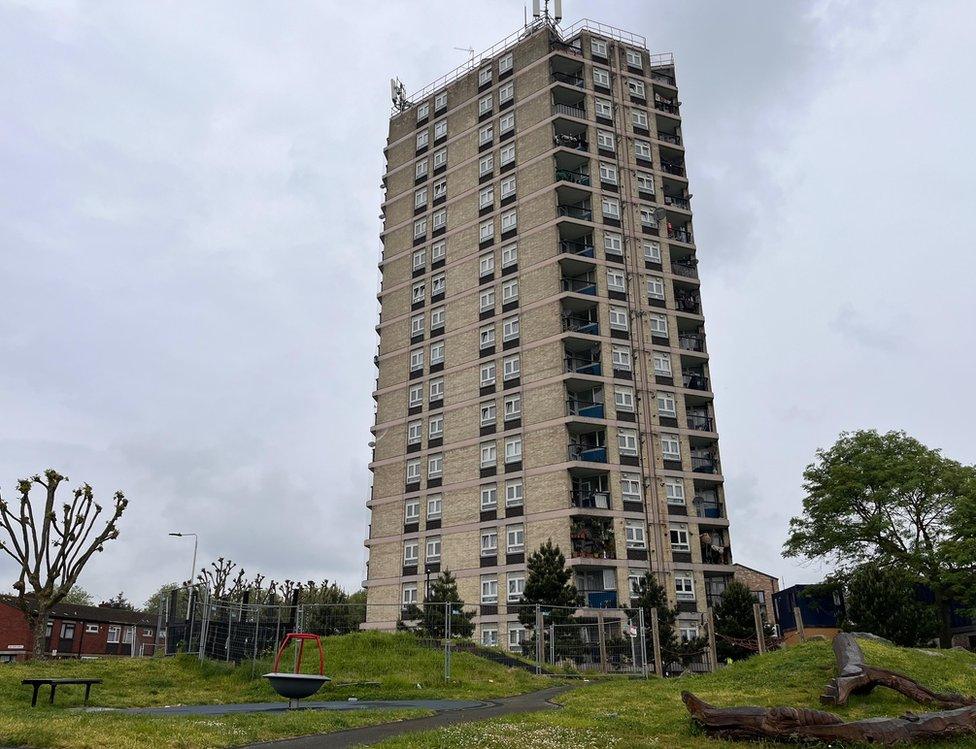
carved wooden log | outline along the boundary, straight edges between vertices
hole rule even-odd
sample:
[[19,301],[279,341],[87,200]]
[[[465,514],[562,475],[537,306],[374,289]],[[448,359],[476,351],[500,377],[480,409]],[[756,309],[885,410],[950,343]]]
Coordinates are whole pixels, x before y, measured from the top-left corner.
[[897,718],[873,718],[846,723],[836,714],[821,711],[781,707],[772,708],[750,707],[715,708],[689,692],[682,692],[682,698],[693,718],[706,728],[707,733],[729,739],[767,739],[784,740],[815,739],[822,741],[860,742],[889,746],[933,739],[976,734],[976,705],[940,712],[918,714],[907,713]]
[[957,694],[936,693],[905,675],[867,665],[862,651],[854,636],[847,633],[839,633],[832,642],[838,668],[838,676],[828,683],[820,699],[823,704],[846,705],[850,694],[867,694],[877,686],[888,687],[921,704],[934,705],[945,708],[953,708],[976,705],[976,698]]

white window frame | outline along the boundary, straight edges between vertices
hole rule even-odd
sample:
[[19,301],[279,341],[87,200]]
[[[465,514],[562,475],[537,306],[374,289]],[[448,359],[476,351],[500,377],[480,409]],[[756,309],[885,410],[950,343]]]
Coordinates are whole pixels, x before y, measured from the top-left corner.
[[621,472],[621,494],[623,501],[634,502],[642,502],[642,481],[639,473],[627,472]]
[[591,39],[591,53],[606,58],[608,57],[608,44],[605,40],[593,37]]
[[481,577],[481,604],[497,604],[498,600],[497,587],[497,575],[485,575]]
[[626,307],[614,305],[610,305],[609,310],[609,327],[616,330],[629,331],[629,314]]
[[[507,602],[515,602],[520,601],[524,592],[525,577],[524,573],[508,573],[507,578]],[[509,628],[511,633],[514,628]]]
[[506,212],[501,215],[501,232],[504,233],[508,231],[515,230],[517,229],[517,209],[513,209]]
[[597,132],[597,143],[598,147],[612,152],[615,151],[615,137],[613,133],[609,131],[599,130]]
[[481,530],[480,537],[480,556],[493,556],[497,555],[498,548],[497,541],[497,529],[493,528],[487,528]]
[[493,137],[493,124],[490,122],[479,129],[479,145],[483,145],[492,141]]
[[594,110],[596,115],[611,120],[613,119],[613,106],[611,101],[598,97],[594,97]]
[[604,68],[597,66],[593,66],[592,71],[592,78],[594,86],[601,86],[609,89],[611,85],[610,80],[610,71]]
[[685,552],[690,552],[690,538],[687,524],[679,524],[673,523],[669,525],[669,539],[672,551]]
[[649,275],[647,282],[647,294],[649,298],[657,299],[662,301],[665,300],[665,285],[663,277],[655,275]]
[[426,217],[420,217],[414,221],[414,239],[418,239],[423,237],[426,235],[427,225],[427,221]]
[[410,351],[410,371],[418,371],[424,369],[424,350],[420,348]]
[[518,249],[517,244],[511,244],[502,248],[501,253],[501,267],[505,268],[515,264],[518,262]]
[[675,572],[674,577],[676,592],[676,599],[679,601],[696,601],[694,574],[687,572]]
[[481,442],[479,446],[480,460],[480,468],[484,469],[497,466],[497,444],[493,441]]
[[478,78],[479,86],[484,85],[487,83],[491,83],[492,79],[492,70],[490,66],[487,66],[480,69]]
[[443,477],[443,464],[444,462],[442,453],[429,454],[427,459],[428,467],[428,479]]
[[652,160],[652,151],[650,143],[640,140],[634,140],[634,149],[635,157],[648,160]]
[[483,209],[494,205],[494,189],[493,185],[488,185],[479,191],[479,208]]
[[639,127],[645,129],[649,129],[649,122],[647,114],[645,111],[638,109],[632,109],[632,123],[635,127]]
[[614,401],[615,409],[619,412],[635,413],[636,409],[635,402],[635,393],[633,388],[629,386],[614,385]]
[[516,180],[516,176],[513,174],[501,180],[499,184],[500,198],[503,199],[516,194],[517,187]]
[[418,122],[425,118],[429,116],[429,103],[423,102],[418,105],[417,110],[417,120]]
[[488,510],[497,508],[497,484],[485,484],[480,487],[480,505],[482,510]]
[[480,99],[478,106],[479,115],[482,115],[492,110],[493,104],[493,98],[491,92]]
[[482,350],[493,347],[495,344],[495,328],[493,324],[489,325],[483,326],[479,329],[479,348]]
[[423,423],[420,419],[408,422],[407,427],[407,444],[409,445],[421,443],[423,436]]
[[501,296],[503,305],[518,301],[519,292],[518,279],[512,279],[503,283],[501,287]]
[[416,149],[418,150],[425,147],[429,144],[429,131],[425,129],[418,132],[416,136]]
[[439,110],[447,105],[447,95],[446,91],[440,93],[435,96],[434,103],[434,107],[435,111]]
[[433,166],[436,169],[447,164],[447,148],[442,148],[435,152],[434,153],[432,158]]
[[480,372],[480,386],[483,387],[494,385],[496,381],[496,364],[493,362],[488,362],[481,365]]
[[494,286],[481,290],[479,297],[479,311],[484,312],[495,309],[495,291]]
[[505,439],[504,451],[505,451],[504,459],[506,464],[521,462],[522,456],[523,441],[521,436],[513,436]]
[[432,196],[435,200],[441,197],[446,195],[447,191],[447,179],[441,179],[433,184],[433,194]]
[[487,401],[480,404],[480,422],[481,426],[489,426],[497,424],[497,407],[495,401]]
[[498,94],[499,104],[505,103],[514,97],[514,81],[509,81],[498,88]]
[[599,167],[599,174],[601,182],[604,182],[612,184],[618,184],[618,171],[616,165],[600,161]]
[[627,48],[625,52],[626,60],[626,64],[636,67],[643,67],[643,60],[642,55],[639,51]]
[[429,381],[429,393],[428,395],[429,401],[435,401],[443,399],[444,389],[444,382],[443,378],[436,378]]
[[684,483],[681,479],[665,479],[665,491],[666,501],[668,505],[682,506],[686,506],[685,488]]
[[646,261],[658,264],[662,263],[661,247],[659,242],[649,240],[643,242],[644,257]]
[[646,98],[646,90],[644,82],[633,78],[627,78],[628,93],[642,99]]
[[514,143],[509,143],[499,149],[499,166],[504,166],[514,161],[516,157],[516,149]]
[[653,367],[655,375],[665,377],[672,377],[673,373],[670,356],[668,352],[654,352],[652,356]]
[[663,460],[676,461],[681,461],[681,450],[680,439],[678,435],[668,433],[660,435],[661,451]]
[[503,380],[506,381],[519,378],[520,376],[520,356],[517,354],[507,357],[503,361]]
[[409,388],[408,395],[408,407],[412,408],[413,407],[422,405],[423,401],[423,384],[414,385]]
[[515,128],[515,114],[513,110],[503,115],[499,119],[499,134],[503,134]]
[[507,72],[513,68],[513,53],[509,51],[509,53],[500,58],[498,64],[498,68],[499,74]]
[[425,562],[435,562],[440,561],[441,555],[441,536],[434,536],[426,539],[425,546]]
[[647,549],[646,534],[646,529],[641,521],[633,520],[625,520],[625,532],[626,548],[631,549]]
[[418,270],[424,268],[426,265],[426,252],[425,248],[421,248],[421,249],[414,251],[412,255],[412,270]]
[[614,369],[625,371],[631,371],[632,365],[632,357],[631,350],[628,346],[614,345],[611,348],[611,362]]
[[677,418],[677,403],[673,393],[659,389],[656,394],[657,407],[659,415],[671,418]]
[[524,552],[525,548],[525,528],[523,523],[506,526],[506,553],[517,553]]
[[434,243],[431,247],[431,263],[437,262],[437,261],[446,257],[446,242],[442,241]]
[[403,550],[403,566],[412,566],[417,564],[419,560],[419,542],[414,540],[404,541]]
[[623,242],[622,235],[612,232],[604,232],[604,251],[612,254],[623,255]]
[[479,224],[479,242],[489,241],[494,239],[494,220],[488,220]]
[[518,339],[520,334],[519,325],[519,319],[518,314],[504,319],[502,324],[503,332],[502,341],[507,342],[513,340]]
[[416,190],[414,195],[415,201],[414,205],[415,209],[427,206],[427,187],[425,186]]
[[420,178],[426,176],[428,173],[428,161],[426,158],[420,160],[416,162],[415,167],[415,178],[419,179]]
[[653,335],[655,332],[663,337],[668,337],[668,322],[666,314],[652,314],[648,316],[650,329]]
[[603,197],[601,200],[601,209],[603,218],[620,219],[620,204],[618,199],[609,197]]
[[617,431],[619,455],[625,456],[637,456],[639,451],[639,443],[637,430],[629,428],[618,428]]
[[649,173],[639,171],[635,173],[635,178],[638,190],[654,194],[656,189],[653,175]]
[[442,517],[443,507],[443,495],[438,493],[438,494],[429,495],[427,498],[427,511],[426,516],[428,520],[434,520]]
[[410,323],[411,337],[424,333],[424,316],[422,313],[412,317]]
[[432,230],[436,231],[437,230],[446,227],[447,212],[446,209],[441,209],[432,214]]
[[430,311],[430,326],[431,330],[445,326],[446,313],[444,307],[438,307]]
[[524,502],[524,484],[522,479],[506,480],[505,487],[505,491],[506,507],[511,507],[522,506]]

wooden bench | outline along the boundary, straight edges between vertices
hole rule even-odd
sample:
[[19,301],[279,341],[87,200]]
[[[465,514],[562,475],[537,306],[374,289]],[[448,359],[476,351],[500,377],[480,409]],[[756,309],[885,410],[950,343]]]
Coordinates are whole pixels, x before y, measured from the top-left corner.
[[88,705],[90,690],[92,685],[102,683],[102,679],[70,678],[37,678],[33,679],[23,679],[22,685],[29,685],[33,687],[33,692],[31,706],[35,708],[37,701],[38,693],[41,686],[48,685],[51,687],[49,703],[54,704],[56,687],[59,685],[74,685],[85,684],[84,706]]

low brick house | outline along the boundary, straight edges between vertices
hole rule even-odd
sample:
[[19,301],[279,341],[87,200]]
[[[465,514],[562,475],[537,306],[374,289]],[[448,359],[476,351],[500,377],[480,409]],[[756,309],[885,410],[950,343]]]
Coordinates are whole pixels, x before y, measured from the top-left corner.
[[[152,655],[156,644],[156,618],[145,613],[117,609],[61,603],[54,607],[48,620],[45,652],[54,657],[110,656]],[[26,619],[14,599],[0,596],[0,662],[23,659],[31,650],[31,638]],[[165,630],[159,636],[165,637]]]
[[775,610],[772,604],[774,594],[779,591],[779,581],[776,577],[737,563],[732,565],[735,579],[748,587],[760,605],[760,608],[766,622],[770,624],[776,624]]

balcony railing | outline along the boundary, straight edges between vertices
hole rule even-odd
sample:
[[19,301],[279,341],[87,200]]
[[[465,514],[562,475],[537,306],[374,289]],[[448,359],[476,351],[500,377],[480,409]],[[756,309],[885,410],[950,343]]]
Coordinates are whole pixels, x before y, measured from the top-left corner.
[[679,109],[677,105],[668,101],[656,99],[654,103],[654,109],[676,115],[679,113]]
[[685,334],[679,334],[679,345],[681,349],[690,351],[701,352],[705,352],[705,340],[704,335],[687,333]]
[[675,162],[670,162],[662,160],[661,163],[661,169],[667,173],[679,176],[685,176],[685,169],[683,165]]
[[557,169],[555,173],[555,177],[557,181],[567,181],[586,186],[591,185],[590,175],[580,171],[574,171],[562,169]]
[[564,277],[561,280],[562,290],[578,293],[592,295],[596,295],[596,286],[595,281],[588,279]]
[[675,305],[677,310],[688,313],[697,314],[701,314],[701,303],[700,299],[697,295],[676,293],[675,296]]
[[568,447],[568,459],[572,461],[579,461],[607,463],[607,448],[604,446],[590,446],[574,443],[570,443]]
[[585,598],[584,605],[589,608],[616,608],[618,604],[617,591],[582,591]]
[[574,507],[590,509],[610,509],[610,493],[599,491],[574,491],[571,491],[571,502]]
[[697,264],[697,260],[671,260],[671,266],[672,272],[676,275],[692,278],[698,278]]
[[693,243],[692,235],[690,231],[683,229],[671,228],[668,232],[668,238],[674,240],[689,244]]
[[719,473],[717,457],[705,455],[692,455],[691,458],[693,472],[704,473]]
[[681,145],[681,138],[679,135],[660,132],[658,134],[658,139],[664,142],[676,145]]
[[562,328],[564,332],[574,332],[591,335],[599,335],[599,322],[586,317],[576,316],[564,316],[562,319]]
[[692,372],[687,372],[683,374],[683,386],[689,389],[706,391],[709,390],[709,382],[707,377],[700,373]]
[[558,212],[560,216],[566,216],[583,220],[592,220],[592,211],[593,210],[577,206],[567,205],[558,205]]
[[575,357],[567,357],[565,360],[566,371],[570,373],[593,375],[600,376],[602,371],[600,361]]
[[584,88],[585,82],[583,78],[577,76],[556,71],[552,72],[552,80],[579,88]]
[[588,257],[594,257],[595,249],[593,245],[583,241],[565,240],[560,240],[559,245],[560,251],[566,253]]
[[656,82],[663,83],[672,86],[676,86],[676,79],[663,73],[652,71],[651,76],[652,80]]
[[689,200],[685,198],[679,197],[669,196],[665,195],[665,205],[673,206],[682,209],[687,210],[691,209]]
[[585,108],[581,105],[569,105],[557,103],[553,105],[553,113],[560,115],[564,115],[584,119],[586,115]]
[[712,432],[714,429],[713,419],[706,415],[702,414],[688,413],[688,427],[694,430]]
[[710,546],[702,545],[701,550],[702,562],[706,564],[727,564],[731,563],[731,551],[726,546],[720,549]]
[[696,503],[696,517],[717,519],[724,517],[722,506],[720,503],[714,501],[708,502]]
[[554,143],[556,147],[564,147],[582,151],[588,151],[588,141],[581,135],[573,135],[565,134],[558,134],[554,136]]
[[574,415],[589,418],[597,418],[602,419],[605,415],[605,406],[603,402],[587,401],[569,399],[567,402],[567,410],[569,415]]

